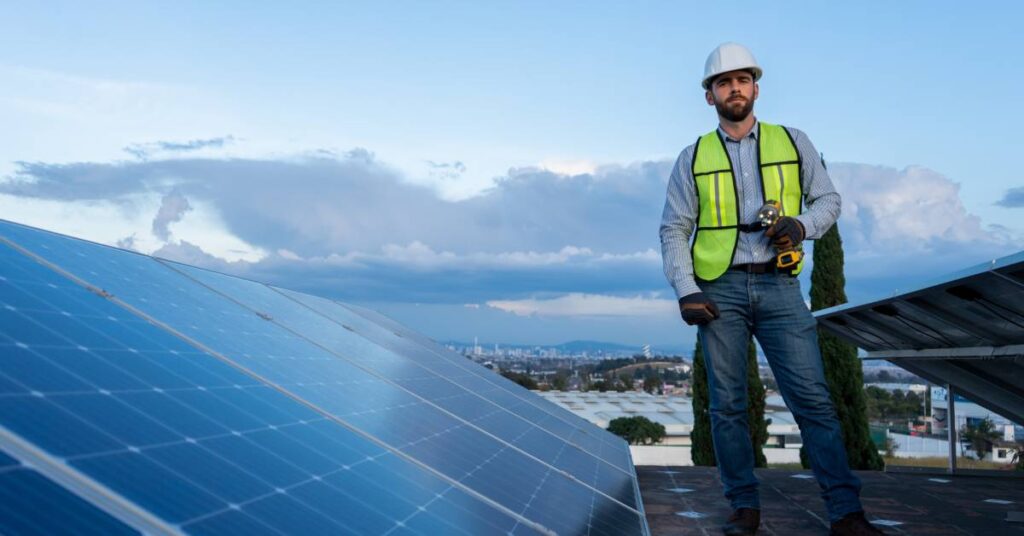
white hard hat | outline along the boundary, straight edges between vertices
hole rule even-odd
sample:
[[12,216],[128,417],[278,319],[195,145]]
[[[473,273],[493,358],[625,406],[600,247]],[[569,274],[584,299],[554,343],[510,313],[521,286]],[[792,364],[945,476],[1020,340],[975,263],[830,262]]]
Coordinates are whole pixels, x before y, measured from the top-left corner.
[[705,72],[701,87],[708,89],[711,80],[720,74],[737,70],[751,70],[755,81],[761,79],[762,71],[750,50],[738,43],[728,42],[720,45],[710,53],[705,64]]

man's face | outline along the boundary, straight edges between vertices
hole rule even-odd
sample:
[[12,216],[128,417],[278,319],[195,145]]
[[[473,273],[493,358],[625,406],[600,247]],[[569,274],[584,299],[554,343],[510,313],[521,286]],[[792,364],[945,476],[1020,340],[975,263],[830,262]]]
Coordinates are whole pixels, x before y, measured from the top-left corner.
[[709,105],[714,105],[719,115],[730,121],[737,122],[744,120],[753,110],[754,102],[758,96],[758,86],[750,72],[745,70],[738,70],[721,74],[713,80],[709,89],[706,93],[706,100]]

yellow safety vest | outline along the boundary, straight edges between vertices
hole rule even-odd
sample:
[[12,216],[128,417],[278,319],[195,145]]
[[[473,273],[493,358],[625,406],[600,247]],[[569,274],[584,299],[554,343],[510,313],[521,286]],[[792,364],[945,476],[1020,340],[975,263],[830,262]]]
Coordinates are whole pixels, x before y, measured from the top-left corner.
[[[732,264],[741,226],[736,181],[731,162],[720,134],[717,129],[697,139],[691,167],[698,197],[698,214],[696,231],[691,250],[696,278],[710,282],[722,275]],[[781,215],[793,216],[802,213],[801,160],[794,142],[785,127],[760,122],[758,140],[758,156],[762,187],[762,203],[768,200],[781,201]],[[794,276],[802,270],[803,260],[794,269]]]

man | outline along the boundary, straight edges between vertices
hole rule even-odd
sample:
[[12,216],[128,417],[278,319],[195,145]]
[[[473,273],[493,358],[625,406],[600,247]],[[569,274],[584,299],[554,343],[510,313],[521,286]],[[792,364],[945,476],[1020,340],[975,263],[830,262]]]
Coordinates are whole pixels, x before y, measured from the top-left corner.
[[[749,50],[733,42],[717,47],[707,59],[703,83],[707,103],[718,110],[719,127],[682,151],[671,173],[660,231],[665,274],[676,292],[684,322],[697,326],[707,364],[713,441],[723,487],[734,511],[722,529],[726,535],[754,535],[760,524],[758,482],[753,473],[754,460],[747,419],[746,358],[750,334],[756,336],[772,368],[781,393],[799,425],[805,447],[828,510],[832,535],[883,534],[866,520],[859,499],[860,481],[849,469],[843,441],[825,379],[816,332],[816,322],[805,304],[797,277],[804,263],[785,269],[777,268],[777,251],[795,248],[804,240],[820,238],[835,222],[840,212],[840,199],[818,154],[806,135],[797,129],[758,122],[753,112],[762,72]],[[767,230],[757,224],[757,214],[768,199],[780,202],[782,216]]]

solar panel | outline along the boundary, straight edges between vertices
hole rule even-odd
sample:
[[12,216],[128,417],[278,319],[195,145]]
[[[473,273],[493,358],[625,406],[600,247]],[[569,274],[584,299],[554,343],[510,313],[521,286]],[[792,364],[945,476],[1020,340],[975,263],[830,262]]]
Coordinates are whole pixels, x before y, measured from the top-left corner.
[[[2,246],[0,254],[4,268],[0,297],[4,304],[0,347],[4,356],[0,421],[5,429],[59,458],[83,479],[109,490],[160,518],[167,529],[217,533],[216,526],[252,527],[256,532],[381,533],[401,521],[411,528],[447,519],[448,530],[485,526],[503,533],[515,526],[515,520],[387,450],[312,411],[207,354],[197,352],[177,338]],[[140,347],[121,345],[120,333],[128,340]],[[329,510],[315,507],[317,501],[333,505]],[[451,516],[452,511],[462,511],[462,518]],[[374,496],[372,508],[363,501]]]
[[[23,464],[5,452],[0,451],[0,533],[10,536],[65,533],[70,525],[82,532],[109,535],[138,535],[138,531],[61,486],[32,468]],[[37,515],[43,511],[47,515]]]
[[[358,331],[344,323],[337,323],[294,300],[259,283],[175,263],[167,264],[259,314],[263,314],[289,331],[424,400],[452,416],[550,466],[563,471],[597,491],[608,490],[608,494],[627,505],[635,505],[633,475],[593,455],[549,430],[534,425],[532,421],[540,411],[522,402],[465,370],[429,352],[419,352],[412,358],[380,346],[360,336]],[[272,317],[264,311],[274,311]]]
[[614,435],[571,412],[540,397],[535,396],[513,382],[487,369],[468,362],[466,358],[448,350],[438,344],[374,311],[284,289],[276,289],[344,325],[360,326],[360,332],[378,344],[431,363],[437,356],[479,378],[492,387],[476,386],[482,390],[495,390],[494,397],[501,397],[500,403],[506,407],[521,408],[516,410],[539,426],[563,437],[628,472],[633,474],[633,467],[628,446],[619,436]]
[[935,383],[953,385],[972,400],[1013,419],[1024,422],[1024,294],[1024,252],[959,271],[906,292],[881,299],[857,304],[847,304],[816,312],[820,326],[850,341],[867,351],[866,359],[886,359]]
[[[244,532],[331,533],[538,533],[645,534],[633,476],[588,450],[491,401],[491,392],[475,392],[456,382],[480,379],[440,358],[429,364],[380,346],[264,285],[175,265],[174,269],[147,257],[2,222],[0,231],[19,251],[4,245],[0,349],[5,357],[0,373],[0,426],[62,461],[77,481],[110,492],[94,503],[137,528],[204,533]],[[217,293],[193,280],[202,276],[218,285]]]

